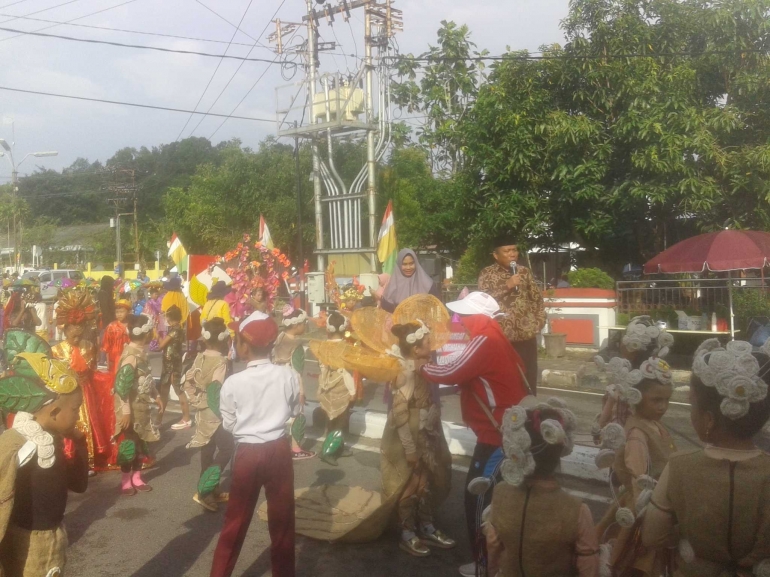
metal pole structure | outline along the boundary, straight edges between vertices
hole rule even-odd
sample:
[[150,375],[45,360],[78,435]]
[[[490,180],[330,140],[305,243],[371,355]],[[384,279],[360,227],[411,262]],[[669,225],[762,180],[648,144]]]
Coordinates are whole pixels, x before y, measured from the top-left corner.
[[17,221],[17,215],[18,173],[12,154],[9,150],[9,157],[13,166],[12,171],[12,201],[13,223],[13,266],[15,271],[19,272],[19,257]]
[[120,218],[120,214],[116,211],[116,254],[118,274],[122,274],[122,258],[121,235]]
[[734,312],[733,303],[733,285],[732,280],[731,271],[728,271],[728,291],[729,297],[730,319],[730,334],[731,340],[735,340]]
[[135,245],[135,263],[141,266],[140,259],[139,246],[138,225],[137,202],[136,191],[134,191],[133,206],[133,222]]
[[374,74],[372,55],[372,20],[369,3],[365,8],[365,54],[366,80],[366,121],[369,126],[367,130],[368,201],[369,223],[369,246],[372,250],[370,257],[371,268],[372,272],[377,272],[376,247],[376,183],[375,134],[372,125],[374,121],[373,92],[373,72]]
[[[316,139],[312,138],[311,142],[315,212],[316,236],[316,246],[319,253],[317,257],[318,271],[325,271],[325,257],[321,252],[324,248],[324,236],[321,194],[320,167],[319,152]],[[316,85],[316,71],[317,37],[313,15],[313,0],[307,0],[308,20],[307,24],[308,32],[308,70],[309,116],[311,124],[316,122],[313,116],[313,108],[315,103]]]
[[297,257],[301,308],[305,309],[306,303],[303,278],[304,272],[304,261],[302,221],[302,203],[300,153],[299,138],[295,135],[295,151],[296,192],[297,208],[297,228],[298,232],[297,245]]

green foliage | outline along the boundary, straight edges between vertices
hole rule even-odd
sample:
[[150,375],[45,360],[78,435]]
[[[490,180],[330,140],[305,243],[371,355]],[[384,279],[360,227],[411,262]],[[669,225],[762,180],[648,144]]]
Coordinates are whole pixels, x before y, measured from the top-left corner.
[[328,434],[322,446],[322,455],[327,456],[334,455],[342,449],[343,441],[342,433],[338,430]]
[[583,268],[568,273],[568,280],[572,288],[594,288],[612,290],[615,288],[615,282],[610,276],[600,269],[596,268]]
[[136,457],[136,445],[134,441],[130,440],[123,440],[118,447],[117,464],[121,466],[131,465],[134,461]]
[[25,376],[17,375],[0,379],[0,406],[4,411],[13,412],[17,412],[21,411],[33,413],[43,407],[46,402],[54,398],[56,396],[47,390],[40,382],[38,378],[29,378]]
[[219,418],[221,418],[220,403],[220,395],[222,384],[218,381],[214,381],[209,384],[206,390],[208,408]]
[[125,401],[128,399],[135,382],[135,371],[134,367],[128,364],[124,364],[119,369],[116,375],[114,386],[115,392]]
[[307,422],[304,414],[300,413],[294,420],[292,424],[290,433],[292,437],[297,444],[300,444],[304,438],[305,434],[306,426]]
[[198,495],[202,497],[210,494],[218,488],[221,478],[221,468],[217,464],[206,469],[200,476],[198,484]]
[[735,289],[733,293],[733,308],[735,316],[736,329],[742,330],[745,336],[750,319],[757,317],[766,317],[770,318],[770,294],[760,289]]
[[479,274],[483,268],[490,265],[493,261],[490,255],[491,251],[487,245],[477,242],[470,246],[462,255],[459,261],[457,268],[454,272],[454,284],[477,284]]

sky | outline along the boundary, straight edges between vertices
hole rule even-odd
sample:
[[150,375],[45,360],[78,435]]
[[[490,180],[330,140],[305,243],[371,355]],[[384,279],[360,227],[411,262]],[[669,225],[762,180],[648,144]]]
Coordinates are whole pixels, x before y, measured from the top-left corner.
[[[286,86],[301,79],[301,70],[289,81],[282,78],[281,67],[262,63],[78,42],[0,31],[0,86],[189,110],[193,109],[274,120],[277,94],[286,94]],[[266,37],[275,29],[270,22],[275,13],[284,22],[299,21],[306,12],[305,0],[245,0],[0,0],[0,27],[112,42],[211,53],[274,60]],[[33,172],[36,166],[60,170],[79,158],[105,161],[122,147],[156,146],[192,135],[210,138],[215,143],[237,137],[251,148],[276,131],[275,123],[230,119],[217,131],[223,118],[194,116],[188,123],[189,114],[78,101],[0,90],[0,137],[11,143],[17,163],[29,152],[59,151],[57,158],[27,158],[19,169],[21,175]],[[477,46],[497,55],[510,48],[536,50],[539,46],[564,40],[558,24],[567,14],[569,0],[400,0],[393,6],[404,11],[404,32],[396,35],[402,53],[420,54],[433,42],[442,19],[468,25]],[[352,68],[363,49],[362,10],[357,10],[349,24],[338,18],[332,28],[322,19],[319,30],[322,40],[339,42],[335,55],[322,57],[322,73]],[[219,41],[214,42],[96,29],[92,26]],[[7,158],[0,158],[0,183],[7,182],[11,171]],[[234,109],[260,76],[264,75],[238,108]],[[80,26],[54,24],[69,21]]]

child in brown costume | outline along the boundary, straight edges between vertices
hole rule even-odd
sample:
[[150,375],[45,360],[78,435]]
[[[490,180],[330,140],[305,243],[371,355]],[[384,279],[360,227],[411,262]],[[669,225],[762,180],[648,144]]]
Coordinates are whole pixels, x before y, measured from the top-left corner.
[[558,399],[551,399],[531,410],[516,405],[505,412],[502,423],[504,460],[501,467],[503,481],[495,486],[491,505],[484,512],[484,524],[489,558],[488,575],[496,577],[522,577],[526,575],[541,577],[596,577],[598,569],[598,545],[590,511],[586,505],[561,489],[554,475],[562,457],[572,451],[572,431],[576,422],[574,414]]
[[648,547],[677,548],[676,574],[685,577],[712,577],[730,575],[767,577],[770,573],[770,456],[759,450],[751,440],[764,428],[770,416],[770,400],[767,393],[770,380],[770,347],[762,347],[762,352],[754,353],[751,343],[735,341],[723,348],[717,339],[709,339],[696,351],[690,392],[692,425],[705,448],[680,452],[672,456],[655,489],[642,527],[642,540]]

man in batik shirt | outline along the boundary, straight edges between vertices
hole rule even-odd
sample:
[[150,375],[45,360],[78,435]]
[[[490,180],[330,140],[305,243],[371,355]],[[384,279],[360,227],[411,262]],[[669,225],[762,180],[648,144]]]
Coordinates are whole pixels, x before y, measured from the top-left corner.
[[526,367],[526,376],[531,392],[535,395],[538,376],[537,356],[538,348],[536,337],[545,325],[545,312],[542,292],[529,269],[518,265],[519,250],[517,242],[506,235],[497,239],[494,244],[495,248],[492,254],[496,263],[482,270],[478,280],[479,290],[493,297],[499,304],[505,316],[498,319],[506,336],[518,353]]

